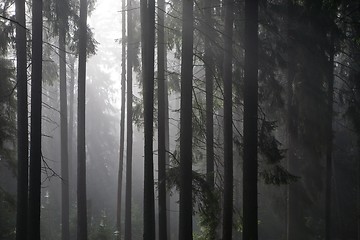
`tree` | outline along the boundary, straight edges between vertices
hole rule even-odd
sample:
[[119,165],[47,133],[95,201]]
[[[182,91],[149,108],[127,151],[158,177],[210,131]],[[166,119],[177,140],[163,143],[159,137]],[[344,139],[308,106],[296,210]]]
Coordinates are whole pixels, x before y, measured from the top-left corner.
[[67,1],[61,1],[57,3],[57,12],[59,20],[59,66],[60,70],[59,74],[60,78],[60,115],[61,137],[61,161],[62,195],[62,207],[61,214],[62,218],[61,222],[62,234],[62,240],[69,239],[70,235],[69,226],[69,163],[68,140],[68,135],[67,92],[66,67],[66,44],[65,46],[66,39],[66,35],[68,8],[67,10],[68,5]]
[[16,20],[18,24],[16,26],[16,38],[17,80],[17,138],[18,166],[17,197],[17,205],[16,228],[16,239],[19,240],[26,239],[27,233],[28,207],[28,116],[27,85],[27,69],[26,40],[25,5],[25,0],[15,0],[16,16]]
[[29,240],[40,240],[40,215],[41,193],[41,164],[42,160],[41,143],[41,130],[42,96],[42,29],[43,24],[42,15],[42,8],[43,4],[42,0],[33,1],[32,10],[32,60],[31,83],[31,122],[30,145],[30,174],[29,197],[29,219],[28,234]]
[[125,240],[132,240],[132,221],[131,217],[132,183],[132,155],[133,133],[133,128],[132,123],[133,111],[132,106],[133,102],[132,83],[133,57],[134,53],[133,40],[133,34],[132,11],[130,10],[132,5],[132,0],[127,0],[127,9],[130,11],[127,11],[127,23],[128,35],[127,42],[128,46],[127,67],[127,138],[126,161],[126,178],[125,213]]
[[204,0],[205,16],[205,29],[204,44],[205,50],[204,55],[205,71],[206,93],[206,156],[206,161],[207,181],[211,188],[214,188],[214,123],[213,116],[214,112],[213,107],[213,78],[215,65],[214,64],[214,57],[212,49],[210,42],[213,37],[213,28],[214,26],[212,17],[213,1],[211,0]]
[[79,54],[78,77],[78,147],[77,153],[78,151],[77,184],[77,240],[87,240],[87,210],[86,187],[86,154],[85,131],[85,104],[86,74],[86,68],[87,46],[87,0],[80,0],[79,38]]
[[182,9],[183,14],[182,19],[182,41],[181,64],[181,84],[180,129],[180,211],[179,234],[179,240],[192,240],[192,162],[192,91],[193,57],[193,0],[183,0]]
[[121,83],[121,87],[122,91],[121,96],[121,106],[120,129],[120,138],[119,161],[118,179],[117,202],[117,213],[116,226],[118,233],[118,239],[122,238],[121,237],[121,210],[122,188],[123,162],[124,150],[124,143],[125,121],[125,103],[126,73],[126,44],[125,40],[126,36],[126,17],[125,4],[125,0],[122,0],[122,40],[123,38],[122,45],[122,62]]
[[141,12],[141,29],[142,51],[143,83],[144,105],[144,162],[144,235],[143,233],[144,240],[155,240],[155,210],[154,197],[153,154],[153,112],[154,102],[153,98],[154,94],[154,67],[155,21],[155,0],[142,0],[140,4]]
[[257,125],[258,115],[257,111],[258,103],[258,24],[258,0],[245,0],[245,41],[244,45],[245,51],[244,88],[244,108],[243,159],[243,239],[250,240],[254,240],[258,239],[258,226],[257,183],[258,170],[257,155],[258,140],[257,137]]
[[168,150],[166,142],[166,136],[168,133],[166,125],[167,125],[167,114],[168,110],[167,101],[167,88],[165,75],[166,57],[166,52],[165,33],[164,29],[165,21],[165,0],[159,0],[158,5],[157,43],[158,70],[157,72],[158,90],[158,189],[159,195],[158,199],[159,203],[159,240],[166,240],[168,236],[167,211],[166,177],[167,152]]
[[233,0],[227,0],[225,3],[225,19],[224,42],[224,60],[223,71],[224,93],[224,163],[224,189],[223,212],[223,235],[222,239],[227,240],[232,240],[233,196],[233,139],[232,116],[232,47],[233,25]]

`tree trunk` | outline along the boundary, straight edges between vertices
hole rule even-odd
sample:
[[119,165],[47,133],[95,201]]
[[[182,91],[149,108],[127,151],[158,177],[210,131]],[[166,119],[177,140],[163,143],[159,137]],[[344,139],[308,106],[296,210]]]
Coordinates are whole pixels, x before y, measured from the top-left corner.
[[[127,20],[128,38],[128,42],[127,73],[127,134],[126,167],[126,180],[125,213],[125,240],[132,240],[132,225],[131,212],[132,188],[132,147],[133,141],[132,112],[132,79],[132,68],[133,48],[132,15],[132,11],[127,11],[128,21]],[[132,5],[131,6],[132,0],[127,0],[127,9],[131,9]]]
[[60,20],[59,27],[59,66],[60,70],[59,74],[60,78],[60,115],[61,137],[61,176],[62,178],[61,183],[62,199],[61,222],[62,240],[66,240],[70,238],[69,227],[69,185],[68,148],[68,144],[67,103],[67,95],[66,72],[66,52],[65,45],[67,17],[67,4],[61,1],[57,7],[58,15]]
[[122,64],[121,87],[122,91],[121,96],[121,106],[120,129],[120,138],[119,161],[118,178],[117,201],[117,216],[116,227],[118,232],[117,239],[120,240],[122,232],[121,231],[121,213],[122,191],[122,187],[123,165],[124,147],[125,119],[125,99],[126,90],[125,92],[126,82],[126,42],[124,41],[126,37],[126,15],[125,6],[126,8],[125,0],[122,0],[122,40],[123,38],[122,45]]
[[85,92],[86,88],[86,58],[87,36],[87,0],[80,0],[80,24],[79,29],[80,33],[79,38],[79,55],[78,78],[78,156],[77,179],[77,215],[78,213],[77,238],[79,240],[87,240],[87,210],[86,187],[86,155],[85,132],[85,101],[86,96]]
[[213,57],[212,47],[210,43],[210,39],[213,39],[213,31],[212,8],[213,0],[204,0],[205,16],[205,31],[206,35],[204,37],[205,52],[204,55],[205,73],[206,89],[206,150],[206,168],[207,182],[212,190],[214,187],[214,145],[213,114],[213,85],[214,67],[215,69]]
[[40,216],[41,194],[41,163],[42,159],[41,144],[41,125],[42,103],[42,28],[43,24],[42,19],[42,10],[43,4],[42,0],[34,0],[32,7],[32,60],[31,83],[31,119],[30,152],[30,175],[29,198],[29,223],[28,234],[29,240],[40,240]]
[[180,125],[180,205],[179,240],[193,240],[192,233],[192,88],[193,66],[193,7],[193,0],[183,0],[182,40],[181,74],[181,90]]
[[74,168],[75,170],[75,156],[73,147],[74,137],[74,95],[75,73],[75,65],[74,67],[75,61],[75,57],[70,57],[70,78],[69,99],[69,115],[68,142],[69,150],[68,148],[69,158],[69,190],[70,188],[69,195],[69,201],[73,203],[75,196],[76,178]]
[[21,240],[26,239],[27,235],[28,205],[28,112],[27,89],[27,70],[26,37],[25,6],[25,0],[15,0],[16,16],[16,20],[18,23],[16,26],[16,58],[17,62],[16,66],[17,72],[17,152],[18,164],[17,187],[17,204],[16,227],[16,240]]
[[223,240],[232,240],[233,197],[233,139],[232,135],[233,130],[232,125],[232,47],[233,25],[233,0],[227,0],[225,3],[225,20],[224,43],[224,61],[223,70],[224,92],[224,190],[223,213]]
[[153,110],[154,80],[154,65],[155,21],[155,0],[141,0],[141,29],[142,47],[143,83],[144,105],[144,155],[144,223],[144,232],[143,236],[144,240],[155,240],[155,213],[154,192],[153,147]]
[[258,177],[257,150],[258,141],[257,136],[257,124],[258,116],[257,112],[258,100],[258,0],[245,0],[245,58],[244,93],[244,124],[243,171],[243,240],[258,240],[258,208],[257,175]]
[[326,190],[325,211],[325,239],[330,240],[331,238],[331,197],[331,193],[332,183],[331,185],[332,177],[332,160],[333,138],[332,128],[333,114],[333,103],[334,81],[334,44],[333,33],[330,33],[331,37],[329,56],[330,56],[329,62],[328,85],[328,93],[327,91],[328,97],[328,104],[327,133],[327,141],[326,146],[327,144],[326,153]]
[[157,27],[158,41],[158,51],[157,55],[158,59],[158,185],[159,197],[158,201],[159,207],[159,240],[168,240],[167,211],[167,204],[166,181],[166,171],[167,157],[166,134],[167,134],[166,127],[167,121],[166,116],[166,112],[168,112],[167,101],[167,91],[165,75],[166,55],[166,48],[164,27],[165,21],[165,0],[158,0],[158,23]]

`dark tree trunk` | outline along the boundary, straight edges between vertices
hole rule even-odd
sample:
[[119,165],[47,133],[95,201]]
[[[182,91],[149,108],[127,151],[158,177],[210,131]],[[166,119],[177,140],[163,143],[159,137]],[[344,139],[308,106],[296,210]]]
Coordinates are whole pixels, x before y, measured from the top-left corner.
[[85,100],[86,96],[85,92],[86,88],[86,58],[87,36],[87,0],[80,0],[80,24],[79,29],[80,33],[79,38],[79,56],[78,79],[78,156],[77,179],[77,218],[78,223],[77,228],[77,240],[87,240],[87,210],[86,187],[86,155],[85,132]]
[[18,23],[16,26],[16,43],[17,75],[17,152],[18,164],[17,187],[17,204],[16,227],[16,240],[21,240],[26,239],[27,233],[28,207],[28,117],[27,84],[27,60],[26,45],[25,12],[25,0],[15,0],[16,16],[16,20]]
[[181,84],[180,129],[180,205],[179,240],[193,240],[192,233],[192,87],[193,65],[193,17],[193,0],[183,0],[182,40],[181,74]]
[[42,159],[41,142],[41,125],[42,103],[42,28],[43,24],[42,19],[42,8],[43,4],[42,0],[34,0],[32,7],[32,52],[31,95],[31,124],[30,147],[30,175],[29,198],[29,221],[28,236],[29,240],[40,240],[40,216],[41,194],[41,163]]
[[[127,69],[127,134],[126,167],[126,178],[125,213],[125,240],[132,240],[132,226],[131,212],[132,186],[132,151],[133,137],[132,114],[133,116],[132,105],[133,98],[132,93],[132,68],[133,48],[132,15],[132,11],[127,11],[128,21],[127,20],[128,38],[128,43]],[[127,8],[131,10],[132,4],[132,0],[127,0]]]
[[66,52],[65,45],[67,18],[67,6],[66,2],[60,1],[58,6],[58,16],[60,20],[59,27],[59,64],[60,70],[59,74],[60,78],[60,115],[61,137],[61,176],[62,178],[61,183],[62,199],[61,222],[62,240],[68,240],[70,236],[69,229],[69,173],[68,146],[68,135],[67,102],[67,95],[66,72]]
[[165,75],[166,48],[164,27],[165,21],[165,0],[158,0],[158,23],[157,28],[158,46],[157,50],[158,64],[158,183],[159,181],[158,187],[159,197],[158,201],[159,207],[159,240],[168,240],[167,212],[167,204],[166,181],[166,175],[167,153],[168,149],[166,143],[166,126],[167,122],[166,113],[168,111],[167,104],[167,91]]
[[[293,86],[295,74],[295,64],[296,55],[294,43],[294,21],[293,17],[294,13],[294,5],[293,0],[287,0],[288,21],[287,26],[287,49],[288,53],[287,68],[287,136],[288,141],[287,152],[287,167],[289,172],[296,175],[300,174],[296,165],[298,161],[296,151],[296,147],[298,136],[298,131],[297,127],[298,123],[298,113],[296,100],[294,97],[294,91]],[[286,230],[286,236],[287,240],[302,239],[303,234],[301,229],[303,229],[302,218],[300,212],[300,205],[296,198],[300,190],[300,183],[296,182],[287,186],[287,197]]]
[[224,189],[223,212],[223,240],[232,240],[232,229],[233,207],[233,144],[232,131],[233,133],[232,124],[232,47],[233,25],[233,0],[225,0],[225,20],[224,43],[224,61],[223,70],[224,92]]
[[[118,232],[117,239],[120,240],[122,232],[121,231],[121,212],[122,194],[123,162],[124,150],[125,116],[125,99],[126,90],[125,92],[126,82],[126,42],[124,41],[126,37],[126,11],[122,11],[122,40],[123,38],[122,45],[122,65],[121,86],[122,90],[121,97],[121,106],[120,129],[120,138],[119,161],[118,178],[117,201],[117,215],[116,228]],[[122,0],[122,10],[125,10],[126,5],[124,0]]]
[[204,41],[205,49],[204,58],[205,70],[206,92],[206,154],[206,165],[207,181],[211,189],[215,188],[214,187],[214,138],[213,115],[213,84],[214,68],[215,68],[214,64],[212,48],[210,42],[213,37],[213,30],[212,9],[213,0],[204,0],[205,16],[205,32]]
[[328,87],[327,91],[328,104],[327,133],[327,141],[326,146],[327,144],[326,153],[326,189],[325,212],[325,239],[330,240],[331,238],[331,197],[331,193],[332,183],[331,185],[332,177],[332,161],[333,139],[333,128],[332,124],[333,118],[333,105],[334,83],[334,46],[333,33],[330,33],[331,42],[330,43],[329,55],[330,57],[329,61],[328,80]]
[[143,82],[144,106],[144,162],[144,232],[143,236],[144,240],[155,240],[155,214],[154,191],[153,146],[153,112],[154,102],[153,98],[154,92],[154,65],[155,21],[155,0],[141,0],[141,22],[142,54],[143,76],[142,74]]
[[245,58],[244,93],[244,123],[243,172],[243,240],[258,240],[258,208],[257,175],[258,177],[257,148],[258,143],[257,134],[257,124],[258,116],[257,112],[258,100],[258,0],[245,0]]

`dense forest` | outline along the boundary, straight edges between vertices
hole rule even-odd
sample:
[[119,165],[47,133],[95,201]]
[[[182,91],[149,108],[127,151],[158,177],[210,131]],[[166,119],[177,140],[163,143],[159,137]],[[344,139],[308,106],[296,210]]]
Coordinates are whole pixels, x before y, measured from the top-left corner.
[[360,240],[360,0],[117,0],[0,0],[0,239],[9,240],[121,240],[229,240],[233,239],[254,240]]

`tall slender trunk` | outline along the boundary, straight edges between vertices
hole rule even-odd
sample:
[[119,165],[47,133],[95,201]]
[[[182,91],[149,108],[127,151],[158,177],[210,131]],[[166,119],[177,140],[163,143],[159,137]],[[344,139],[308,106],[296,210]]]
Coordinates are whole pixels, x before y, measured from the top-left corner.
[[16,227],[16,240],[21,240],[26,239],[27,233],[28,189],[28,116],[27,85],[27,66],[26,41],[25,0],[15,0],[16,16],[16,20],[18,23],[16,26],[16,58],[17,62],[16,66],[17,72],[17,145],[18,172],[17,179],[17,204]]
[[61,217],[61,222],[62,240],[66,240],[70,238],[69,227],[69,187],[68,146],[68,135],[67,102],[67,95],[66,72],[66,51],[65,46],[66,34],[67,14],[66,10],[67,6],[66,2],[60,1],[58,7],[58,16],[60,20],[59,29],[59,63],[60,73],[59,71],[60,79],[60,115],[61,137],[61,178],[62,176],[61,187],[62,194],[61,196],[62,200]]
[[69,105],[69,113],[68,138],[68,142],[69,150],[68,148],[69,158],[69,190],[70,188],[69,195],[69,201],[72,202],[74,201],[75,193],[75,186],[76,178],[74,168],[75,170],[75,156],[73,147],[74,141],[74,95],[75,73],[75,65],[74,67],[75,61],[75,57],[70,57],[70,72]]
[[[132,105],[133,100],[132,91],[132,71],[133,45],[132,15],[132,11],[127,11],[128,20],[127,18],[128,39],[127,46],[128,46],[127,67],[127,134],[126,167],[126,180],[125,213],[125,240],[132,240],[132,224],[131,212],[132,188],[132,153],[133,137],[132,114],[133,116]],[[127,0],[127,9],[131,9],[132,0]]]
[[207,181],[209,185],[213,190],[214,186],[214,138],[213,115],[213,86],[214,64],[212,48],[210,42],[213,37],[213,31],[212,8],[213,0],[204,0],[205,16],[205,31],[206,35],[204,37],[205,52],[204,55],[205,70],[206,92],[206,154],[206,171]]
[[181,89],[180,134],[180,205],[179,240],[193,240],[192,233],[192,88],[193,66],[193,28],[194,30],[193,21],[193,0],[183,0],[182,40],[181,74]]
[[153,112],[154,102],[153,98],[154,94],[154,65],[155,21],[155,0],[141,0],[141,17],[142,51],[144,54],[142,55],[143,75],[144,113],[144,169],[144,232],[143,236],[144,240],[155,240],[155,214],[154,191],[154,180],[153,157]]
[[[287,149],[287,170],[293,174],[298,175],[297,161],[298,162],[296,150],[296,144],[298,137],[298,132],[297,127],[298,123],[298,113],[296,100],[294,97],[294,91],[293,87],[295,75],[296,57],[294,38],[294,4],[293,0],[287,0],[287,39],[287,50],[288,52],[287,69],[287,138],[288,144]],[[300,190],[300,183],[296,182],[287,186],[287,198],[286,221],[286,239],[289,240],[302,239],[303,234],[302,232],[303,226],[299,203],[296,198]]]
[[[118,232],[117,237],[118,240],[121,239],[121,214],[122,192],[123,162],[124,150],[125,116],[125,99],[126,90],[125,92],[126,82],[126,42],[124,41],[126,37],[126,11],[122,11],[122,40],[123,38],[122,45],[122,63],[121,86],[122,91],[121,96],[121,106],[120,129],[120,138],[119,161],[118,178],[117,201],[117,216],[116,227]],[[126,5],[125,2],[127,0],[122,0],[122,10],[125,10]]]
[[158,185],[159,197],[158,201],[159,207],[159,240],[164,240],[168,239],[167,212],[167,204],[166,181],[166,170],[167,158],[166,133],[167,135],[166,126],[166,113],[168,110],[166,102],[167,92],[165,74],[166,48],[164,27],[165,21],[165,0],[158,0],[158,23],[157,28],[158,46],[157,50],[158,64],[158,180],[159,184]]
[[41,163],[42,159],[41,144],[41,125],[42,103],[42,28],[43,24],[42,17],[42,10],[43,4],[42,0],[34,0],[32,7],[32,59],[31,88],[31,124],[30,147],[30,174],[29,197],[29,223],[28,234],[29,240],[40,240],[40,216],[41,194]]
[[258,204],[257,179],[258,175],[257,150],[258,142],[257,135],[257,125],[258,115],[257,111],[258,103],[258,0],[245,0],[245,58],[244,93],[244,122],[243,173],[243,240],[258,240]]
[[86,187],[86,154],[85,131],[85,104],[86,92],[85,94],[86,86],[86,58],[87,36],[87,0],[80,0],[80,24],[79,29],[80,33],[79,38],[79,55],[78,78],[78,156],[77,179],[77,212],[78,216],[77,233],[77,240],[87,240],[87,210]]
[[232,48],[233,26],[233,4],[234,6],[233,0],[225,0],[225,20],[224,43],[224,61],[223,70],[224,92],[224,190],[223,213],[223,240],[232,240],[233,197],[233,144],[232,111]]
[[327,133],[327,141],[326,146],[327,144],[326,153],[326,190],[325,211],[325,239],[330,240],[331,238],[331,197],[331,193],[332,183],[331,185],[332,177],[332,161],[333,139],[332,127],[333,115],[333,105],[334,83],[334,44],[333,33],[330,33],[330,37],[331,39],[329,53],[330,59],[329,59],[328,82],[328,93],[327,91],[328,104]]

